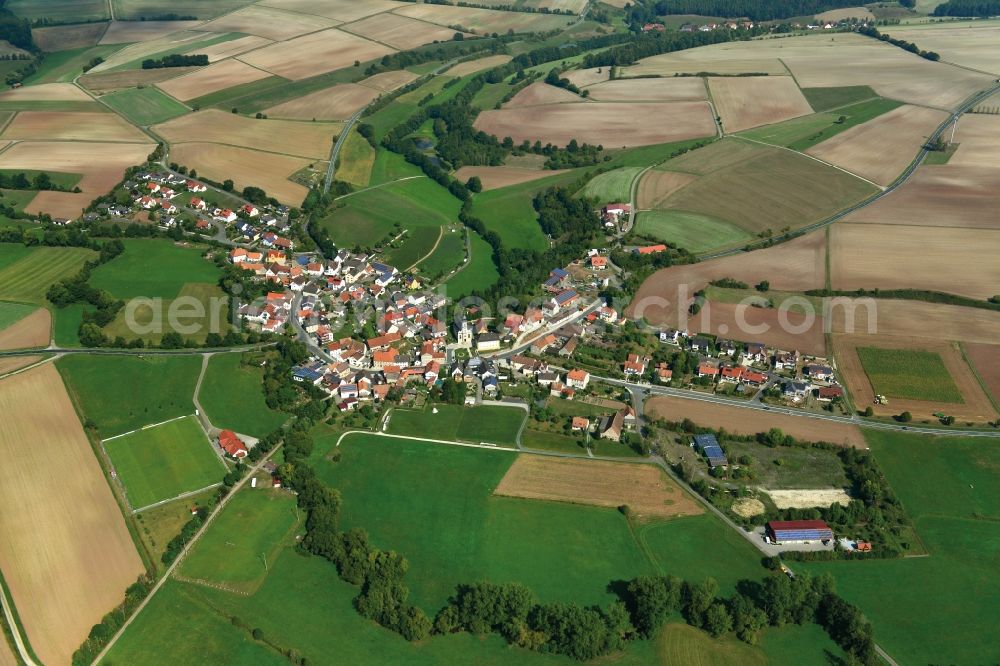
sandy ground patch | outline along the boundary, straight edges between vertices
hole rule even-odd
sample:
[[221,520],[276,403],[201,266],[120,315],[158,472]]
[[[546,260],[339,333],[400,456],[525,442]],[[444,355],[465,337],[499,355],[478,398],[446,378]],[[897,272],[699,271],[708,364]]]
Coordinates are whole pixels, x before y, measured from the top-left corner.
[[[562,146],[575,138],[578,142],[604,146],[608,148],[648,145],[711,136],[716,132],[715,123],[708,105],[700,102],[652,103],[637,103],[626,106],[615,103],[594,102],[581,104],[556,104],[539,107],[516,108],[485,111],[478,116],[475,127],[500,137],[511,136],[516,142],[537,140]],[[662,122],[664,117],[671,118],[669,125]]]
[[146,143],[150,141],[148,136],[116,114],[97,112],[22,111],[18,113],[0,137],[9,140],[31,140],[94,141]]
[[964,343],[962,347],[968,360],[991,396],[995,402],[1000,402],[1000,345],[995,345],[976,343]]
[[468,166],[459,168],[455,173],[455,177],[463,182],[474,176],[478,176],[482,182],[484,191],[532,181],[562,173],[566,170],[548,170],[501,166]]
[[836,22],[842,20],[853,18],[868,20],[875,18],[871,11],[865,7],[851,7],[849,8],[836,9],[816,14],[816,18],[820,21],[829,22]]
[[[762,71],[772,74],[783,73],[785,65],[794,75],[800,88],[869,85],[880,95],[905,102],[952,109],[975,92],[988,88],[991,82],[991,76],[940,63],[935,63],[888,44],[853,33],[825,33],[785,38],[722,43],[648,58],[631,67],[624,68],[623,75],[650,74],[672,75],[675,71],[733,73]],[[770,71],[764,68],[770,63]]]
[[696,101],[708,99],[704,80],[699,77],[677,77],[672,78],[620,79],[595,84],[588,87],[590,99],[602,101],[632,102],[637,101]]
[[945,227],[962,227],[992,229],[1000,229],[1000,216],[996,216],[997,204],[997,193],[1000,189],[1000,169],[954,166],[950,163],[945,166],[923,166],[901,187],[887,196],[845,218],[844,222]]
[[103,35],[107,22],[35,28],[32,29],[32,37],[38,47],[46,52],[75,49],[95,45]]
[[820,143],[807,150],[807,154],[817,157],[882,185],[891,184],[913,160],[935,128],[949,116],[944,112],[927,108],[904,105],[865,123],[855,126]]
[[362,2],[355,0],[324,0],[320,2],[313,0],[264,0],[259,4],[291,11],[327,17],[345,22],[358,20],[364,17],[401,7],[408,6],[403,2],[396,2],[388,0],[366,0]]
[[584,87],[608,81],[610,74],[610,67],[597,67],[594,68],[575,70],[563,73],[563,78],[566,78],[579,87]]
[[263,188],[268,194],[288,205],[299,206],[309,190],[288,180],[289,176],[312,162],[311,160],[211,143],[184,143],[171,147],[171,158],[179,163],[195,169],[204,176],[220,182],[227,178],[232,179],[239,190],[249,185]]
[[50,340],[51,318],[49,311],[44,308],[39,308],[25,317],[10,326],[0,330],[0,350],[9,350],[48,346]]
[[211,46],[192,49],[188,54],[193,55],[199,54],[208,56],[210,62],[214,62],[240,54],[258,48],[271,44],[272,40],[262,37],[254,35],[249,35],[244,37],[215,44]]
[[288,40],[298,36],[337,24],[338,21],[320,16],[303,14],[257,5],[252,5],[208,22],[201,26],[202,30],[222,33],[231,32],[238,32],[278,41]]
[[204,142],[215,142],[307,158],[322,159],[328,156],[334,137],[341,128],[341,124],[303,122],[274,119],[256,119],[211,109],[182,116],[151,128],[171,143]]
[[[713,280],[729,277],[752,285],[766,279],[770,282],[771,289],[781,291],[798,291],[821,288],[825,285],[826,234],[821,230],[772,247],[743,254],[738,254],[688,265],[678,265],[657,271],[644,282],[626,311],[629,317],[644,317],[652,323],[666,323],[671,311],[686,310],[695,292],[703,289]],[[670,304],[656,306],[657,300]]]
[[391,92],[419,78],[417,74],[404,70],[397,70],[376,74],[360,81],[359,84],[374,88],[381,91]]
[[947,292],[972,298],[984,299],[997,294],[1000,283],[1000,262],[995,261],[1000,249],[1000,230],[917,226],[904,228],[896,225],[860,224],[837,224],[830,227],[832,288],[841,290],[868,289],[899,289],[908,288]]
[[270,117],[306,120],[316,119],[321,120],[339,120],[346,119],[378,97],[380,92],[373,88],[357,84],[348,83],[338,85],[265,109],[264,113]]
[[451,40],[457,31],[448,28],[384,12],[343,26],[344,30],[387,45],[400,50],[406,50],[437,41],[442,42]]
[[730,508],[735,514],[745,518],[751,518],[755,516],[765,514],[766,508],[760,500],[748,497],[736,500]]
[[[0,375],[12,372],[36,363],[42,359],[42,356],[19,356],[0,359]],[[0,664],[3,664],[2,660],[0,660]]]
[[0,101],[91,101],[91,97],[71,83],[49,83],[5,91],[0,94]]
[[565,89],[549,85],[543,82],[535,82],[525,87],[506,103],[503,108],[511,108],[562,103],[575,103],[585,101],[581,97]]
[[955,136],[955,141],[959,144],[957,149],[948,162],[947,167],[984,167],[1000,169],[1000,116],[979,114],[966,114],[961,117]]
[[958,25],[944,24],[930,24],[917,27],[887,26],[885,32],[894,38],[914,42],[922,49],[939,53],[943,61],[1000,75],[1000,51],[997,47],[1000,42],[1000,24],[993,22],[978,25],[974,22]]
[[84,174],[78,185],[83,193],[41,192],[24,209],[30,213],[44,211],[56,216],[71,218],[80,214],[81,210],[99,195],[107,193],[120,182],[127,167],[142,164],[152,149],[152,144],[69,142],[19,142],[0,154],[0,169],[29,169]]
[[103,35],[99,43],[103,45],[112,44],[124,44],[159,39],[170,34],[195,27],[201,23],[200,21],[151,21],[112,21]]
[[709,79],[709,88],[718,113],[727,132],[736,132],[762,125],[771,124],[813,113],[812,109],[791,77],[772,77],[713,77]]
[[868,448],[859,428],[853,425],[820,420],[803,416],[796,416],[734,406],[716,404],[704,401],[668,396],[655,396],[646,401],[644,409],[645,413],[655,418],[663,418],[670,421],[679,421],[688,418],[700,425],[717,429],[723,428],[733,434],[754,435],[776,427],[799,440],[812,442],[823,441],[841,445]]
[[495,495],[557,501],[608,507],[628,506],[641,517],[656,518],[697,515],[703,513],[701,506],[654,465],[567,459],[536,455],[520,455],[497,486]]
[[796,489],[790,490],[760,489],[768,494],[778,509],[799,508],[828,507],[832,504],[839,504],[845,506],[850,502],[851,498],[843,489]]
[[234,86],[252,82],[269,76],[268,72],[263,71],[239,61],[230,59],[215,63],[180,77],[170,79],[158,84],[161,89],[181,101],[186,101]]
[[[890,416],[910,411],[915,420],[927,420],[937,422],[934,412],[955,416],[957,420],[984,423],[997,417],[996,411],[963,357],[957,343],[941,340],[903,336],[890,336],[881,334],[875,336],[834,334],[833,339],[833,349],[840,373],[856,407],[861,410],[871,405],[876,416]],[[938,353],[962,397],[962,404],[894,398],[890,397],[889,404],[880,405],[874,404],[875,393],[857,353],[857,347],[874,347],[890,349],[907,349],[929,351]]]
[[478,34],[489,33],[506,33],[510,30],[517,32],[539,32],[564,28],[576,21],[576,17],[531,13],[503,11],[464,7],[428,4],[408,4],[401,9],[397,9],[394,13],[446,26],[460,26],[464,30]]
[[456,76],[463,76],[495,67],[505,64],[511,60],[513,56],[505,55],[494,55],[476,59],[456,64],[445,72],[447,75]]
[[396,52],[391,48],[337,29],[329,29],[251,52],[239,57],[245,62],[283,77],[296,80],[317,75],[351,65],[357,60],[363,62]]
[[5,461],[5,482],[0,485],[0,565],[32,647],[44,663],[69,664],[72,654],[87,636],[92,626],[124,598],[124,591],[144,570],[122,517],[55,367],[48,364],[0,381],[0,410],[5,416],[5,426],[0,432],[0,450]]
[[199,69],[198,67],[183,67],[181,68],[165,68],[146,70],[126,70],[114,72],[100,72],[95,74],[89,73],[81,77],[78,81],[88,89],[98,94],[145,85],[150,85],[190,73]]
[[637,204],[640,209],[650,209],[658,207],[669,197],[691,183],[697,180],[696,176],[684,173],[649,170],[642,178],[639,185],[637,197]]

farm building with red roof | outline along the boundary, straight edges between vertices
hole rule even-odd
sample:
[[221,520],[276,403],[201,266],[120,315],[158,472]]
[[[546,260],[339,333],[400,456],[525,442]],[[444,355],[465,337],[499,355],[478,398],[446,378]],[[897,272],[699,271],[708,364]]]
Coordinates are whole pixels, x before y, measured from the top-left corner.
[[771,521],[767,523],[766,530],[768,536],[774,543],[790,543],[828,540],[833,538],[833,532],[823,520],[793,520],[791,521]]
[[245,445],[233,431],[228,430],[224,430],[220,432],[218,439],[220,447],[230,456],[236,459],[240,459],[244,458],[248,455],[248,451]]

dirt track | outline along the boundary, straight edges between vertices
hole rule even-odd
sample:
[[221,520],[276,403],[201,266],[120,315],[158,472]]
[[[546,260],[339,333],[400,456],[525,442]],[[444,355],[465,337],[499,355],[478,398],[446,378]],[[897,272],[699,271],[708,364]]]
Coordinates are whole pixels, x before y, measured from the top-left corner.
[[661,469],[653,465],[623,463],[560,458],[534,455],[520,455],[505,475],[494,492],[498,495],[610,507],[626,505],[640,517],[665,518],[700,514],[704,511],[699,504],[664,474]]

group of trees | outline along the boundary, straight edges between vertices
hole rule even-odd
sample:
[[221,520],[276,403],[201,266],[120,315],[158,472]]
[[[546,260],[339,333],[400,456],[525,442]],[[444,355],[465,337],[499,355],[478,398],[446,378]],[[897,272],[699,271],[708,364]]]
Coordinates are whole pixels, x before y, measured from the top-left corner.
[[14,174],[0,173],[0,188],[6,189],[25,190],[76,192],[80,192],[79,187],[69,188],[57,184],[53,182],[50,175],[46,172],[37,172],[30,180],[25,172],[19,172]]
[[206,66],[210,63],[208,56],[204,54],[194,54],[190,55],[176,54],[170,54],[157,59],[149,58],[142,61],[142,69],[151,69],[198,66]]
[[0,0],[0,40],[5,40],[15,47],[34,52],[38,50],[33,40],[30,21],[19,17],[6,7],[7,0]]
[[1000,15],[1000,0],[949,0],[937,6],[933,12],[933,16],[972,17],[987,17]]
[[862,26],[857,29],[859,33],[891,44],[929,60],[936,61],[940,59],[940,55],[936,52],[923,50],[918,47],[915,43],[900,39],[893,38],[886,34],[881,33],[878,29],[872,26]]
[[139,605],[147,596],[155,584],[156,578],[150,571],[139,576],[136,582],[129,586],[125,592],[125,598],[118,607],[108,612],[99,623],[94,625],[82,645],[74,652],[71,662],[72,666],[89,666],[107,643],[121,627],[125,620],[131,617]]
[[740,18],[746,18],[756,21],[768,21],[793,17],[810,16],[830,10],[857,6],[857,0],[657,0],[653,2],[641,3],[647,15],[657,16],[668,15],[695,15]]

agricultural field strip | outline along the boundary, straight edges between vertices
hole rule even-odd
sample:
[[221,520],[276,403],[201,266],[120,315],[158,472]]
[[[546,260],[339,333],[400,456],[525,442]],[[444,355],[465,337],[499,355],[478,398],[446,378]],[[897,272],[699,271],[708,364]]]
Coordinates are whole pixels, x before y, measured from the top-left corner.
[[831,163],[814,156],[783,146],[769,143],[736,134],[732,137],[742,140],[784,150],[801,155],[861,180],[884,192],[888,188],[844,168]]

